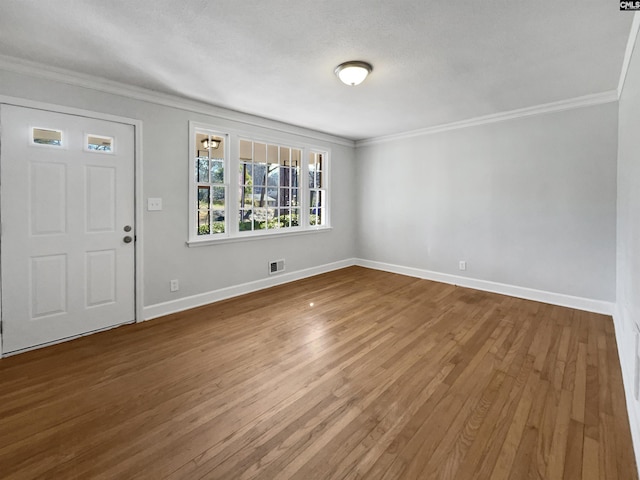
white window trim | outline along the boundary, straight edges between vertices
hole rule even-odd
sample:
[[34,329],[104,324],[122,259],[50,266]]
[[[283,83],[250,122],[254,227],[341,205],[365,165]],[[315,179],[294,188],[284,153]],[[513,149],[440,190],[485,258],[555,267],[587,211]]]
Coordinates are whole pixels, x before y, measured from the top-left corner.
[[[267,145],[278,145],[276,146],[300,150],[301,154],[299,176],[299,191],[300,205],[299,226],[295,227],[287,227],[283,229],[271,229],[236,232],[237,238],[260,236],[279,235],[294,232],[301,232],[307,230],[304,215],[305,208],[304,197],[304,188],[301,182],[304,181],[306,173],[305,169],[306,167],[304,157],[306,151],[304,146],[298,143],[289,142],[271,139],[269,140],[262,137],[243,134],[237,136],[236,140],[239,146],[240,141],[245,141],[254,143],[261,143]],[[236,163],[233,168],[238,172],[239,166],[239,154],[233,159]],[[234,198],[234,205],[238,205],[238,198]],[[238,229],[238,222],[234,220],[235,228]],[[234,194],[239,193],[236,188]]]
[[189,122],[189,160],[188,164],[189,172],[189,221],[188,244],[205,240],[212,241],[215,237],[228,238],[230,233],[229,231],[230,223],[229,219],[230,211],[230,205],[229,198],[225,198],[225,232],[220,234],[201,236],[197,235],[198,222],[197,221],[198,209],[194,207],[197,203],[198,193],[195,178],[194,162],[196,157],[196,151],[197,147],[194,140],[196,132],[206,133],[225,138],[224,147],[224,185],[229,196],[231,195],[230,180],[230,160],[231,156],[230,141],[231,135],[223,130],[207,125],[194,122]]
[[[267,136],[250,132],[234,130],[213,124],[189,121],[189,161],[187,162],[189,183],[189,214],[187,247],[195,247],[290,236],[312,234],[331,231],[331,183],[330,179],[331,159],[331,152],[330,148],[310,144],[295,138],[285,138],[275,133]],[[301,150],[300,182],[300,226],[280,229],[246,231],[240,232],[238,228],[238,187],[235,173],[239,168],[239,151],[240,139],[256,143],[275,144]],[[197,210],[196,206],[197,192],[197,184],[195,180],[194,161],[196,157],[195,131],[203,131],[219,136],[224,136],[226,140],[225,151],[225,184],[228,194],[225,206],[225,234],[197,235]],[[312,152],[323,153],[326,158],[324,174],[326,198],[325,213],[325,224],[320,226],[309,225],[308,155]]]
[[[331,203],[331,195],[329,190],[331,185],[330,178],[330,167],[331,169],[330,152],[326,149],[320,149],[311,147],[306,153],[307,159],[305,163],[306,174],[305,179],[307,182],[305,199],[307,203],[305,209],[306,217],[305,224],[314,229],[321,229],[326,228],[331,225],[330,219]],[[324,205],[322,205],[324,224],[313,226],[309,225],[310,206],[309,204],[310,198],[309,199],[308,175],[308,157],[309,153],[322,153],[325,157],[325,162],[322,170],[323,174],[323,181],[324,185],[321,190],[325,191]]]
[[191,248],[198,247],[220,244],[246,242],[258,240],[263,240],[271,238],[281,238],[285,237],[307,235],[327,232],[331,231],[333,227],[315,227],[311,226],[307,229],[295,230],[286,229],[280,230],[275,229],[267,231],[270,233],[256,233],[248,235],[230,236],[219,238],[213,238],[199,239],[196,241],[187,242],[187,246]]

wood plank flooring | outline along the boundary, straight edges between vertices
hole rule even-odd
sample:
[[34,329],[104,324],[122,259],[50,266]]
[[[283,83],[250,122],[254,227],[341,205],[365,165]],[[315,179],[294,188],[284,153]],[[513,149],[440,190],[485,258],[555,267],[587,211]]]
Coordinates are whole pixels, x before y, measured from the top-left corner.
[[0,360],[0,478],[7,479],[451,479],[637,479],[612,321],[609,317],[356,267],[352,267],[141,324],[127,326],[55,346]]

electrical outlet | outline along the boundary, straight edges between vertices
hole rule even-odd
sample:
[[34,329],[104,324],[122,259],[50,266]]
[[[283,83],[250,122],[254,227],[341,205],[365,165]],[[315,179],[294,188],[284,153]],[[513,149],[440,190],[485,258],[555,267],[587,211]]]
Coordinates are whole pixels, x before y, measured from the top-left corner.
[[170,290],[171,292],[175,292],[179,290],[179,280],[175,279],[170,281]]
[[459,270],[464,271],[465,271],[467,267],[466,262],[467,261],[459,261]]

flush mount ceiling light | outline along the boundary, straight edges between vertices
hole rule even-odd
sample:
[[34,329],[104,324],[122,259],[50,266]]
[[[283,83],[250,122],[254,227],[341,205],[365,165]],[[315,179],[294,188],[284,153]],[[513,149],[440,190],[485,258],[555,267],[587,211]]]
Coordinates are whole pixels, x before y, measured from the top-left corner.
[[201,141],[202,148],[205,149],[210,149],[208,148],[216,149],[218,148],[221,142],[220,140],[206,138]]
[[372,65],[366,62],[360,61],[348,61],[339,65],[335,68],[334,72],[343,83],[350,86],[356,86],[363,82],[373,69]]

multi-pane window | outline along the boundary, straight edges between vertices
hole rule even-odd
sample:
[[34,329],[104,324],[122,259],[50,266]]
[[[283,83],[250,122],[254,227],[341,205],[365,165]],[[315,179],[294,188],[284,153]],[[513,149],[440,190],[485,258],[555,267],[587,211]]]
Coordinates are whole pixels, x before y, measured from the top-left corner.
[[312,226],[322,226],[326,224],[326,195],[325,174],[326,170],[325,153],[312,151],[309,154],[308,174],[309,180],[308,184],[309,190],[309,224]]
[[196,132],[195,137],[196,152],[195,165],[196,198],[197,206],[196,217],[197,236],[206,235],[212,235],[226,233],[226,209],[227,197],[225,181],[225,136],[207,132]]
[[302,153],[301,149],[285,146],[240,139],[238,181],[239,188],[238,209],[238,228],[239,232],[262,230],[285,229],[300,226],[300,189],[299,182]]
[[[316,149],[308,145],[251,139],[238,133],[223,132],[217,128],[190,121],[189,164],[190,174],[189,207],[189,244],[200,245],[256,236],[298,233],[329,227],[328,196],[328,151]],[[101,146],[111,139],[91,135],[90,144]]]

